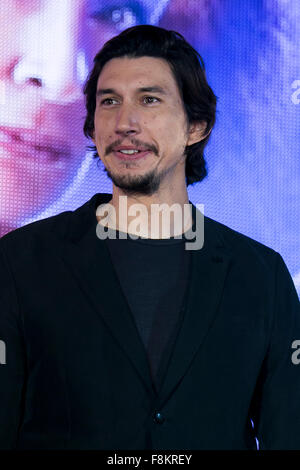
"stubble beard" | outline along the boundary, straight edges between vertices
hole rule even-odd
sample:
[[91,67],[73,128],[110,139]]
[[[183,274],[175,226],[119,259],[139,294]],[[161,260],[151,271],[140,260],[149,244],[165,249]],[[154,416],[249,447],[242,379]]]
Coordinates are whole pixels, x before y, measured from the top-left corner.
[[162,180],[165,175],[165,172],[158,172],[156,168],[144,174],[140,175],[127,175],[129,174],[121,175],[112,173],[105,167],[104,170],[115,186],[119,187],[122,190],[129,195],[152,195],[157,192],[160,186]]

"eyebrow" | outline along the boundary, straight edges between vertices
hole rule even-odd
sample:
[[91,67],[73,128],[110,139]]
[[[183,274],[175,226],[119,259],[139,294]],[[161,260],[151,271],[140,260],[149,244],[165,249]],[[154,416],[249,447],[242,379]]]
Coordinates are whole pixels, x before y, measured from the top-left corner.
[[[136,90],[140,93],[143,92],[151,92],[158,93],[163,95],[167,95],[167,91],[160,86],[156,85],[155,86],[145,87],[141,87]],[[118,94],[115,89],[111,88],[99,88],[96,93],[96,97],[97,97],[109,94]]]

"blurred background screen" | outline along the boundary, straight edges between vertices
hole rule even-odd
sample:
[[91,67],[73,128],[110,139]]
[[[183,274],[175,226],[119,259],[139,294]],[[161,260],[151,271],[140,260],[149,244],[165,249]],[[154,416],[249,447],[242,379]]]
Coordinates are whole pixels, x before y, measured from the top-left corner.
[[271,247],[281,253],[293,277],[297,290],[300,295],[300,157],[299,147],[300,127],[300,2],[290,0],[122,0],[1,0],[0,8],[0,236],[16,228],[36,220],[77,208],[97,192],[112,192],[112,185],[102,167],[87,149],[89,142],[83,135],[85,112],[82,89],[94,57],[106,41],[128,27],[140,24],[152,24],[180,32],[203,55],[208,81],[218,98],[217,120],[205,153],[209,174],[202,182],[188,188],[190,201],[204,205],[204,214]]

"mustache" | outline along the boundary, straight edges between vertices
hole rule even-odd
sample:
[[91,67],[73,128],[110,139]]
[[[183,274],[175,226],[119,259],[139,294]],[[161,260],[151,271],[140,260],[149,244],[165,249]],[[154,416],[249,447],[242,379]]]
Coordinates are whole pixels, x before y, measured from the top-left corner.
[[158,151],[156,147],[154,145],[145,143],[140,141],[136,139],[131,139],[130,142],[126,142],[126,144],[123,144],[122,140],[118,140],[114,142],[108,146],[107,147],[105,151],[105,155],[106,155],[112,152],[115,146],[116,147],[117,146],[129,144],[133,146],[146,148],[146,149],[151,151],[155,154],[158,155]]

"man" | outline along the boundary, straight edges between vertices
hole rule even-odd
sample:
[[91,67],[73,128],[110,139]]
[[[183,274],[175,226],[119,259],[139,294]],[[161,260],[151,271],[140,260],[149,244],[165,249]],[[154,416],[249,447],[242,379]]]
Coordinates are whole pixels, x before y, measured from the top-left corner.
[[[203,179],[206,173],[203,151],[215,121],[216,98],[206,80],[202,59],[180,34],[152,26],[131,27],[108,42],[96,56],[84,90],[87,112],[83,131],[91,138],[113,184],[113,194],[96,194],[81,207],[15,230],[0,240],[0,336],[3,347],[0,382],[0,444],[2,448],[33,449],[256,449],[256,437],[261,449],[300,449],[300,368],[299,364],[300,324],[299,302],[292,280],[280,255],[271,249],[204,216],[204,243],[197,249],[185,249],[192,234],[201,234],[201,212],[188,200],[187,185]],[[180,208],[170,221],[162,212],[162,221],[152,217],[156,204]],[[135,217],[139,210],[138,224]]]

